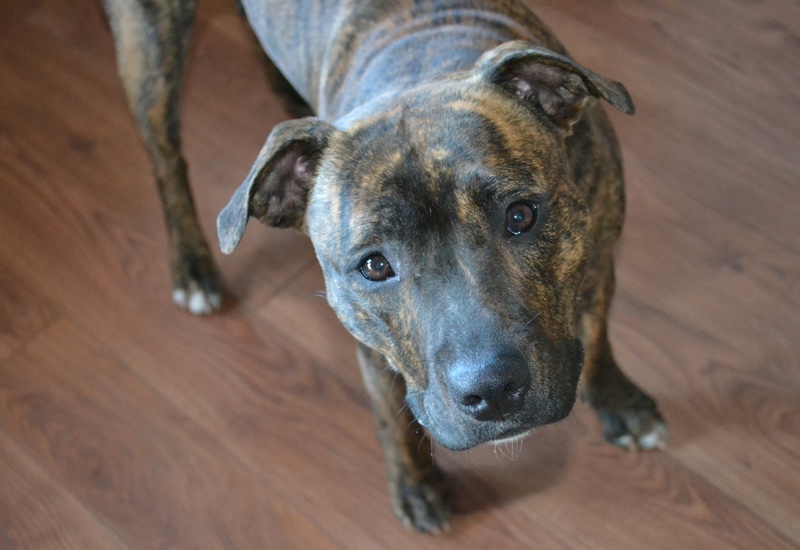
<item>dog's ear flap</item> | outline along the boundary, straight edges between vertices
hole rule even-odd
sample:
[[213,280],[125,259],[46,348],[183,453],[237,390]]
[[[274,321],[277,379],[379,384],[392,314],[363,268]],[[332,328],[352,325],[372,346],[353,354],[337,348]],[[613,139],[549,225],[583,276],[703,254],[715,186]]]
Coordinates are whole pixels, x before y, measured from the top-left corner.
[[283,122],[274,128],[258,156],[249,174],[217,218],[217,227],[221,250],[227,254],[231,253],[239,243],[249,217],[254,217],[268,225],[276,227],[302,229],[307,199],[323,153],[335,128],[328,123],[313,117]]
[[474,72],[478,77],[501,86],[522,100],[536,102],[554,123],[568,130],[579,118],[592,97],[602,98],[624,113],[633,114],[635,109],[629,94],[621,83],[605,78],[579,65],[567,57],[524,41],[511,41],[503,44],[483,54],[476,64]]

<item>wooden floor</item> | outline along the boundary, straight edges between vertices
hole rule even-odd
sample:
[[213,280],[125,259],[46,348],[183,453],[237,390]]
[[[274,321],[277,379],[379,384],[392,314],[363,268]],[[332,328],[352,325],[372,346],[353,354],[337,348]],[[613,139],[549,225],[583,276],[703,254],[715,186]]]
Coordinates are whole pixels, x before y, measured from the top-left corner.
[[[110,35],[96,0],[7,0],[0,14],[0,549],[437,548],[768,549],[800,547],[800,33],[800,11],[793,0],[691,2],[535,0],[535,7],[584,65],[627,84],[639,109],[635,117],[613,114],[624,147],[630,211],[619,250],[618,295],[612,319],[612,340],[625,371],[658,400],[671,428],[671,446],[664,452],[631,455],[603,444],[592,412],[580,405],[567,420],[539,431],[513,460],[488,448],[458,454],[436,449],[435,456],[456,488],[453,534],[439,540],[406,532],[390,513],[381,456],[353,356],[353,343],[317,294],[324,286],[309,243],[302,235],[254,226],[235,255],[219,259],[231,298],[221,315],[195,319],[170,304],[162,220],[146,160],[116,80]],[[216,215],[246,173],[271,127],[287,116],[269,90],[254,41],[231,1],[211,0],[200,9],[185,97],[185,145],[204,227],[211,237]]]

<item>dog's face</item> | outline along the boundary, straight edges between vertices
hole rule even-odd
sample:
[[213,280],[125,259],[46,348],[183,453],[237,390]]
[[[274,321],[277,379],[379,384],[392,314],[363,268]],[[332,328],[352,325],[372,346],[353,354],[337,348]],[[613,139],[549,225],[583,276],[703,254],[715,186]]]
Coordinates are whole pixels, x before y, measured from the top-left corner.
[[[591,241],[587,208],[569,176],[564,139],[588,97],[588,92],[569,95],[570,105],[556,100],[551,81],[544,92],[515,75],[493,80],[477,69],[475,73],[418,88],[385,104],[371,104],[335,127],[305,129],[303,136],[319,134],[315,149],[274,146],[256,177],[263,179],[258,190],[248,192],[249,213],[276,225],[298,225],[300,219],[311,238],[325,276],[327,299],[347,329],[364,344],[384,354],[407,383],[409,407],[434,438],[449,448],[460,449],[525,433],[533,427],[561,419],[572,409],[582,363],[582,349],[576,335],[576,301],[586,268]],[[308,183],[293,193],[274,193],[276,172]],[[576,84],[571,71],[562,72],[557,89]],[[534,76],[554,80],[549,67]],[[301,209],[283,207],[299,203]]]
[[407,381],[409,404],[419,421],[445,446],[458,449],[528,431],[531,427],[563,418],[572,407],[583,357],[575,332],[576,298],[585,270],[589,241],[587,208],[569,178],[561,130],[537,117],[536,112],[491,86],[462,81],[432,85],[408,94],[389,108],[366,113],[331,140],[308,203],[307,227],[325,275],[328,300],[348,330],[366,345],[384,354]]

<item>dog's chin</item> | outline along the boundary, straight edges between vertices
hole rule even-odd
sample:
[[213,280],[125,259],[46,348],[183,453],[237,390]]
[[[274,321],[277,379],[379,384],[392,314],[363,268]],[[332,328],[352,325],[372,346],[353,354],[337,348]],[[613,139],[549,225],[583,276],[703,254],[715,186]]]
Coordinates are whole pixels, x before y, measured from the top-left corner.
[[439,431],[434,428],[426,427],[426,429],[433,439],[446,448],[453,451],[462,451],[486,444],[501,445],[514,443],[525,438],[535,431],[535,426],[529,425],[503,427],[501,424],[491,426],[483,426],[478,430],[471,433],[463,432],[456,434],[446,431]]
[[488,443],[500,445],[514,442],[531,434],[537,427],[559,421],[568,415],[575,399],[567,400],[558,407],[554,407],[547,412],[531,410],[522,411],[503,421],[491,421],[483,422],[457,415],[429,415],[426,408],[418,407],[419,403],[409,399],[409,405],[419,422],[433,439],[443,446],[454,451],[466,450]]
[[532,428],[523,429],[516,433],[512,433],[496,439],[491,440],[487,443],[497,446],[513,445],[514,444],[525,439],[531,435],[536,431],[536,427],[530,427]]
[[502,420],[479,420],[464,413],[451,403],[441,398],[434,392],[409,392],[406,401],[417,420],[434,440],[446,448],[456,451],[466,450],[488,443],[500,443],[526,435],[536,427],[557,422],[569,414],[575,402],[575,391],[566,391],[551,394],[547,400],[533,400],[534,395],[530,395],[530,402],[518,410],[508,415]]

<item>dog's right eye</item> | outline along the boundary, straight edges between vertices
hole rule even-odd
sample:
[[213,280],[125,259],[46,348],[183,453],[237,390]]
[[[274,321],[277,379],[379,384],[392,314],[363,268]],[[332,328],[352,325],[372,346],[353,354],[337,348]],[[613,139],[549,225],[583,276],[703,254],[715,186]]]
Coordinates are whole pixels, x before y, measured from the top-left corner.
[[379,282],[384,281],[396,275],[395,274],[390,264],[383,255],[376,253],[365,258],[359,267],[359,270],[364,277],[370,281]]
[[537,219],[538,204],[526,201],[520,201],[511,204],[507,209],[506,214],[506,230],[509,235],[514,236],[518,236],[531,230],[536,223]]

